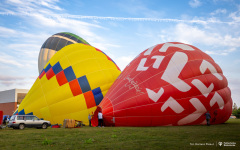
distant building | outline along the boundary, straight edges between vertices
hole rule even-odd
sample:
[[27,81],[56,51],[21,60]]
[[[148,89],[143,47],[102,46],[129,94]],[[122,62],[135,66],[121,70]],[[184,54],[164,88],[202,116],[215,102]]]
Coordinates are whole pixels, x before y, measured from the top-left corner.
[[3,112],[3,115],[12,115],[14,111],[18,108],[19,105],[22,101],[28,92],[30,90],[24,89],[10,89],[12,90],[0,91],[0,110],[4,111]]

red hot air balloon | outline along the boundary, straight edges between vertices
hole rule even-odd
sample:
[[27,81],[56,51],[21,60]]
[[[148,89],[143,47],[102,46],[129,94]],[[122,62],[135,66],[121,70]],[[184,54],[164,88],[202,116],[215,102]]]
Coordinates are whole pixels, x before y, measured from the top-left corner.
[[125,69],[114,83],[100,104],[103,113],[105,125],[114,126],[168,126],[189,125],[206,124],[205,114],[208,110],[211,115],[211,124],[215,124],[224,123],[229,117],[232,111],[232,103],[231,94],[226,77],[223,74],[221,69],[214,61],[211,57],[197,48],[191,45],[175,42],[170,42],[156,45],[145,50],[132,61]]

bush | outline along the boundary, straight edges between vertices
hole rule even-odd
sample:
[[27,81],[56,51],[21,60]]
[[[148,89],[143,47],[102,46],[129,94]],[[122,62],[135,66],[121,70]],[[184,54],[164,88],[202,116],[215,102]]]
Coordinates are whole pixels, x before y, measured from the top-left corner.
[[240,118],[240,108],[236,109],[238,110],[233,110],[232,114],[238,118]]

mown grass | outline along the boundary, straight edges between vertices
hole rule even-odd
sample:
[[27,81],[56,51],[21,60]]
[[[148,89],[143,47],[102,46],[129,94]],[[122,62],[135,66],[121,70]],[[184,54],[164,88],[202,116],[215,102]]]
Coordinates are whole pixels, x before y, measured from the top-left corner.
[[[162,127],[108,127],[100,128],[88,127],[68,129],[58,128],[60,129],[49,128],[45,130],[41,129],[29,128],[22,130],[16,130],[7,128],[0,130],[0,150],[25,149],[62,149],[66,150],[71,149],[172,149],[227,149],[240,149],[240,119],[230,119],[224,124],[208,126],[184,126]],[[236,147],[220,147],[217,143],[219,142],[236,142]],[[190,145],[191,142],[192,144],[199,143],[210,143],[214,144],[213,146],[201,145]]]

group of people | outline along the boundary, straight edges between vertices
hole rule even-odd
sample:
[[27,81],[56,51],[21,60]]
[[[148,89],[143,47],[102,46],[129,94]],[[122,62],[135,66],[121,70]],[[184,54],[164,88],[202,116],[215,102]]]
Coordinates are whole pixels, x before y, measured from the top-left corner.
[[[98,127],[104,127],[103,124],[103,116],[101,111],[99,111],[98,114]],[[211,116],[208,110],[207,113],[205,113],[207,125],[208,125],[209,127],[210,123]],[[91,128],[91,120],[92,116],[89,114],[88,118],[89,120],[89,125]]]
[[[103,122],[103,115],[101,111],[99,111],[98,114],[98,127],[104,127]],[[91,123],[92,115],[89,114],[88,118],[89,122],[89,126],[91,127],[92,126]]]
[[6,125],[10,119],[12,117],[10,116],[6,117],[8,116],[4,116],[3,121],[2,120],[3,125]]
[[[98,127],[104,127],[103,124],[103,116],[101,111],[99,111],[98,114]],[[205,113],[207,125],[208,125],[209,127],[210,123],[211,116],[208,110],[207,113]],[[88,118],[89,120],[89,125],[91,128],[91,120],[92,116],[89,114]]]

